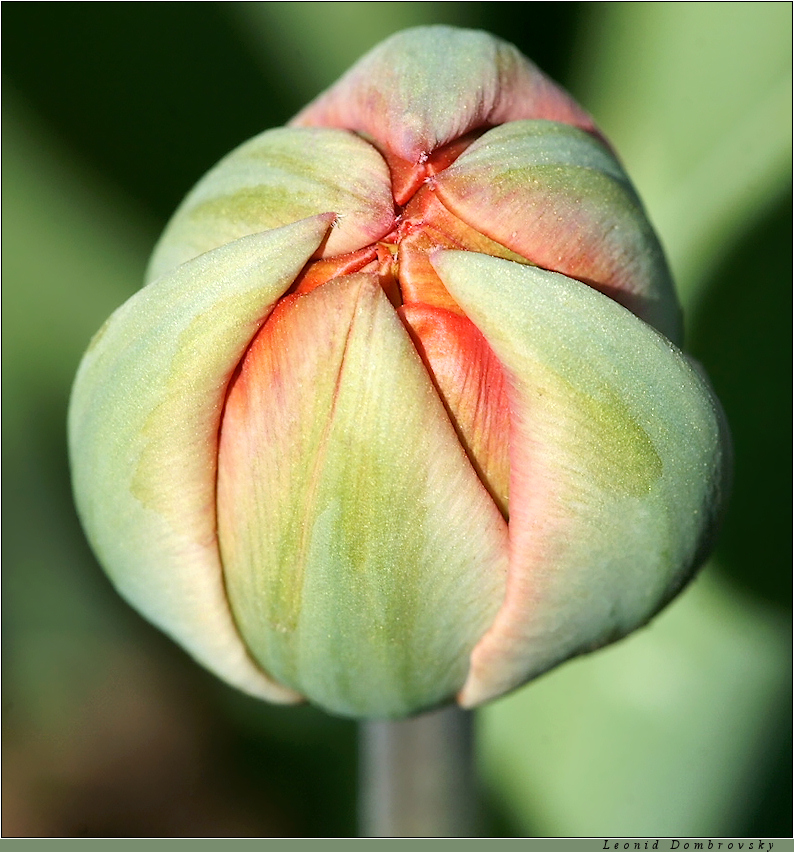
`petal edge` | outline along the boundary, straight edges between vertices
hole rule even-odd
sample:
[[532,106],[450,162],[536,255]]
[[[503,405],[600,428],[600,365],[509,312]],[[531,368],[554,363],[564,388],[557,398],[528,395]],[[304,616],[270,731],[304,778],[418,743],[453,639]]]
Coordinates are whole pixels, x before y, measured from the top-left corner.
[[237,632],[226,600],[215,532],[215,477],[217,432],[227,384],[242,353],[271,308],[324,238],[334,216],[325,215],[245,238],[201,256],[146,287],[117,310],[92,341],[76,377],[69,408],[69,445],[75,498],[83,525],[101,563],[122,595],[212,671],[243,690],[279,702],[300,700],[300,695],[273,682],[252,661]]
[[459,698],[466,707],[475,705],[515,687],[568,658],[619,638],[647,621],[682,587],[703,557],[726,494],[729,460],[728,438],[719,404],[698,370],[668,340],[608,298],[577,281],[555,273],[485,256],[441,251],[432,262],[451,293],[483,333],[504,366],[512,389],[510,542],[511,556],[506,599],[493,625],[474,650],[469,678]]

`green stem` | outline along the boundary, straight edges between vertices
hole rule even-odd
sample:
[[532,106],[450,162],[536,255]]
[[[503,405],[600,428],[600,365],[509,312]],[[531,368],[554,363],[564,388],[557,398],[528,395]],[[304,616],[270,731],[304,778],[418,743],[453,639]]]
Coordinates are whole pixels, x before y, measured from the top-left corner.
[[448,707],[409,719],[397,721],[369,721],[361,723],[359,747],[359,809],[360,835],[367,837],[477,837],[477,803],[473,759],[473,713],[454,707]]

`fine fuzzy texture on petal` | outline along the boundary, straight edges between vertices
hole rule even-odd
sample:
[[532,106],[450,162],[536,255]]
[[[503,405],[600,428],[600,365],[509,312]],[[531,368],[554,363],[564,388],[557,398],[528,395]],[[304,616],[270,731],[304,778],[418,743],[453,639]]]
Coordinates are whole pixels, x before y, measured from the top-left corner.
[[69,442],[75,497],[81,519],[96,554],[121,594],[149,619],[184,646],[198,661],[238,688],[273,701],[297,701],[301,696],[269,679],[250,658],[233,621],[226,596],[216,536],[215,498],[218,430],[227,387],[241,356],[276,302],[323,240],[334,218],[331,213],[240,240],[203,255],[143,289],[117,310],[94,338],[77,375],[69,410]]
[[459,699],[466,706],[476,705],[523,683],[569,657],[613,641],[646,622],[682,587],[707,551],[724,497],[730,445],[718,402],[697,369],[669,341],[615,302],[577,281],[555,273],[473,253],[439,251],[432,261],[450,292],[487,339],[505,369],[511,389],[510,567],[505,601],[492,627],[473,651],[471,672]]
[[230,392],[221,433],[218,488],[219,534],[229,596],[238,624],[254,657],[275,677],[332,712],[363,717],[401,716],[427,709],[453,697],[465,681],[470,651],[492,621],[503,597],[507,563],[507,526],[469,463],[425,369],[375,275],[357,274],[338,279],[308,293],[285,298],[257,337]]
[[238,147],[209,171],[187,196],[171,219],[153,254],[146,280],[151,281],[197,255],[239,238],[330,211],[337,214],[337,219],[319,254],[324,257],[350,253],[374,242],[394,228],[394,213],[389,170],[383,158],[371,145],[350,133],[332,129],[280,128],[267,131]]
[[592,120],[563,89],[555,84],[513,46],[485,32],[439,26],[414,28],[395,34],[368,53],[333,86],[304,109],[291,123],[297,126],[322,126],[347,128],[371,138],[378,147],[411,163],[419,163],[436,149],[474,130],[521,119],[540,118],[568,123],[592,131]]
[[535,265],[576,278],[594,286],[647,321],[679,345],[682,340],[682,318],[663,252],[629,180],[612,154],[594,136],[564,124],[545,121],[518,121],[492,129],[478,139],[447,169],[434,178],[435,189],[442,203],[469,225],[528,259]]

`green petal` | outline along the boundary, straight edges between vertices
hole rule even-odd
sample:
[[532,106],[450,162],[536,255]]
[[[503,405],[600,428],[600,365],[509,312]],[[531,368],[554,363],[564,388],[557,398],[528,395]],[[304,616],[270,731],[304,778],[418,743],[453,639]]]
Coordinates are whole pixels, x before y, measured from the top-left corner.
[[280,305],[249,350],[241,373],[229,395],[221,437],[218,490],[219,534],[229,597],[240,629],[257,660],[272,674],[330,711],[355,716],[403,716],[451,699],[466,680],[470,650],[491,623],[503,599],[507,562],[506,523],[471,467],[432,384],[406,332],[374,276],[359,274],[339,279]]
[[518,121],[492,129],[470,146],[451,166],[436,177],[437,192],[444,205],[471,226],[530,260],[533,264],[585,281],[615,299],[680,344],[682,337],[681,315],[663,252],[630,181],[612,154],[593,136],[569,125],[543,121]]
[[69,442],[75,497],[82,522],[97,556],[122,595],[212,671],[244,690],[277,701],[293,701],[299,696],[269,680],[248,656],[231,617],[225,593],[216,537],[215,490],[218,427],[227,385],[245,349],[271,309],[326,235],[332,216],[326,215],[244,239],[201,256],[143,289],[116,311],[95,337],[82,362],[74,385],[69,412]]
[[147,281],[151,281],[197,255],[244,236],[278,227],[325,212],[334,212],[339,217],[321,252],[323,257],[349,253],[372,243],[393,229],[394,219],[390,174],[383,158],[371,145],[348,132],[328,129],[281,128],[267,131],[243,144],[218,163],[192,190],[175,213],[156,247],[147,275]]
[[562,90],[511,45],[485,32],[440,26],[414,28],[400,32],[375,47],[326,92],[309,105],[292,121],[295,125],[342,127],[370,136],[380,146],[415,164],[435,149],[477,129],[519,119],[544,118],[593,129],[592,119]]
[[432,261],[449,291],[481,330],[505,368],[512,387],[510,510],[510,568],[505,602],[494,624],[473,652],[471,673],[461,696],[464,705],[474,705],[516,686],[569,657],[608,643],[644,623],[681,588],[707,552],[725,493],[730,442],[719,405],[703,376],[672,343],[613,301],[577,281],[555,273],[473,253],[439,252]]

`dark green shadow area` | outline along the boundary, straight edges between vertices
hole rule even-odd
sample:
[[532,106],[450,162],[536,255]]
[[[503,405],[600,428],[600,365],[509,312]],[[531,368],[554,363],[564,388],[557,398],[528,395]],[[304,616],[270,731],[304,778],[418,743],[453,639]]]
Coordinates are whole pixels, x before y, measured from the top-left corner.
[[473,25],[484,29],[512,43],[554,80],[564,85],[568,82],[573,50],[583,10],[589,4],[578,2],[550,3],[546,2],[487,2],[466,4],[477,8],[471,12]]
[[13,3],[3,8],[3,74],[71,148],[164,220],[192,185],[217,160],[241,142],[268,127],[283,123],[293,111],[287,88],[280,82],[276,68],[267,79],[246,48],[221,4],[211,3]]
[[792,288],[791,283],[792,224],[791,197],[787,196],[759,221],[725,257],[688,327],[688,349],[705,367],[727,414],[734,443],[734,473],[733,492],[718,544],[717,555],[720,566],[739,586],[768,602],[789,608],[792,596],[791,405],[792,368],[791,351]]
[[[747,593],[784,611],[790,609],[792,596],[791,403],[792,372],[791,345],[792,290],[791,279],[792,231],[792,198],[787,194],[742,237],[717,269],[689,329],[689,350],[705,367],[726,412],[732,433],[734,449],[734,488],[717,548],[717,564],[732,582]],[[760,770],[758,798],[741,835],[784,837],[792,835],[792,779],[791,696],[770,723],[774,732],[768,762]]]

